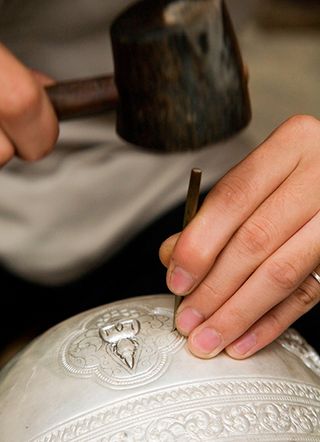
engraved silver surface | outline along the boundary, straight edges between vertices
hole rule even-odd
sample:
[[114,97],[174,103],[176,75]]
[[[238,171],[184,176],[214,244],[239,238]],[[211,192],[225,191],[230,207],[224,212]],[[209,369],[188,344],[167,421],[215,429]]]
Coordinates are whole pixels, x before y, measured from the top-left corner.
[[296,331],[290,329],[274,343],[247,360],[236,361],[223,354],[211,360],[200,360],[190,354],[184,344],[185,340],[176,332],[171,332],[173,297],[165,294],[127,300],[103,306],[69,319],[50,330],[35,341],[2,371],[0,377],[0,442],[67,442],[71,441],[128,442],[250,441],[320,441],[320,364],[318,355]]
[[127,389],[153,381],[165,371],[173,355],[184,343],[184,338],[177,333],[172,331],[172,310],[161,308],[154,309],[139,305],[135,308],[113,307],[107,308],[93,317],[79,324],[79,328],[67,338],[60,353],[61,363],[70,374],[81,377],[90,377],[108,387],[118,389],[123,388]]

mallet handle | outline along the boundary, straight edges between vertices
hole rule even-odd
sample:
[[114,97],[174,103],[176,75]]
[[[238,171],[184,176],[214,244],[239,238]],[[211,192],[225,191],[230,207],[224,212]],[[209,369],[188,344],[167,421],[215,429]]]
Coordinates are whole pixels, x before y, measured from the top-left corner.
[[46,91],[60,121],[61,120],[80,117],[115,109],[118,101],[118,95],[113,76],[110,75],[91,78],[65,81],[61,82],[46,87]]

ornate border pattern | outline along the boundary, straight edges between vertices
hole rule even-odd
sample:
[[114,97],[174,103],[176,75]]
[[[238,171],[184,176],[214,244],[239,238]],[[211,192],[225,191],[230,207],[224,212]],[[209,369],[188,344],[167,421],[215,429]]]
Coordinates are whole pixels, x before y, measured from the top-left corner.
[[320,388],[310,385],[285,380],[269,379],[249,379],[244,380],[226,379],[178,386],[169,389],[156,391],[114,403],[71,420],[34,439],[32,442],[86,442],[90,441],[101,442],[154,442],[165,441],[171,442],[227,440],[253,440],[288,441],[288,435],[295,435],[295,440],[315,442],[320,440]]

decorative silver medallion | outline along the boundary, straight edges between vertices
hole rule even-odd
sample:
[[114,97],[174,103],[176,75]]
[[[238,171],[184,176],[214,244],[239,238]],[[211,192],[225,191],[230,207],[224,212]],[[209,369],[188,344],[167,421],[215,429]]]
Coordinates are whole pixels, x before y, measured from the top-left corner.
[[137,305],[132,308],[109,308],[80,325],[79,329],[70,336],[65,343],[60,354],[62,363],[66,370],[73,375],[81,377],[93,377],[103,384],[115,389],[128,388],[148,383],[158,378],[166,369],[171,357],[183,344],[185,339],[176,332],[172,332],[172,312],[167,309],[153,309]]

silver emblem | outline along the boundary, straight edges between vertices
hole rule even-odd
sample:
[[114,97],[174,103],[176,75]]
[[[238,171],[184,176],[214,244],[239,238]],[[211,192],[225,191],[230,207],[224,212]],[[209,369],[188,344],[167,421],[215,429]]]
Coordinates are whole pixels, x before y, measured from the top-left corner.
[[63,367],[73,376],[92,378],[101,384],[116,389],[130,388],[151,382],[163,374],[166,370],[174,353],[184,344],[185,339],[176,332],[172,332],[172,311],[168,309],[153,309],[146,307],[138,306],[134,308],[110,308],[95,316],[80,326],[78,330],[71,335],[64,344],[60,352],[60,356]]
[[121,320],[113,324],[110,324],[100,328],[99,333],[102,339],[109,345],[112,352],[117,358],[118,356],[120,362],[124,362],[131,370],[134,366],[135,362],[135,357],[138,347],[138,341],[134,338],[139,332],[140,328],[140,324],[138,320],[134,319],[130,319],[128,320]]

